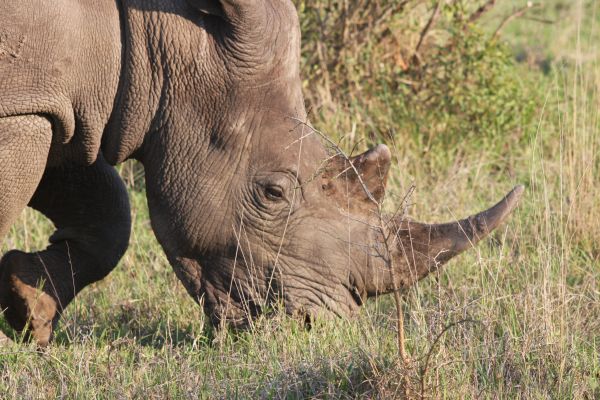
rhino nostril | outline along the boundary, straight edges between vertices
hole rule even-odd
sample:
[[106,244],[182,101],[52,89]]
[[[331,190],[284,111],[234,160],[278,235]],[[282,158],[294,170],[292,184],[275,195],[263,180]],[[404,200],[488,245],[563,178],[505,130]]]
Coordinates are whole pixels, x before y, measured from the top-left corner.
[[305,313],[304,316],[304,326],[307,331],[310,331],[312,327],[313,319],[314,319],[312,315],[308,313]]

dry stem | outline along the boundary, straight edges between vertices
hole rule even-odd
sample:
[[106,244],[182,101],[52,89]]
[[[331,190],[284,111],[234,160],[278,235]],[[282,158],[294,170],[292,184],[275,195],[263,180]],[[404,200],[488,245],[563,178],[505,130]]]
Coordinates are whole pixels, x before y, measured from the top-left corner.
[[[295,118],[291,118],[300,124],[308,127],[326,141],[334,150],[339,155],[349,164],[349,168],[353,170],[362,188],[371,202],[375,204],[377,208],[377,214],[379,218],[379,226],[377,227],[381,235],[384,239],[383,242],[387,256],[386,261],[387,266],[390,270],[392,275],[394,298],[396,308],[398,349],[400,358],[406,371],[409,369],[411,360],[406,350],[406,346],[404,328],[403,303],[399,288],[397,286],[398,280],[396,277],[392,256],[392,249],[389,242],[391,236],[387,232],[385,219],[383,218],[382,203],[376,200],[362,179],[361,175],[345,152],[333,141],[321,132],[311,126],[305,121]],[[404,373],[402,386],[405,397],[410,398],[410,392],[408,375]],[[412,190],[412,188],[403,201],[403,204]]]
[[505,17],[499,25],[492,36],[492,40],[493,39],[497,38],[500,34],[502,30],[510,21],[523,15],[529,10],[540,5],[539,3],[528,2],[525,6],[517,10],[513,13]]

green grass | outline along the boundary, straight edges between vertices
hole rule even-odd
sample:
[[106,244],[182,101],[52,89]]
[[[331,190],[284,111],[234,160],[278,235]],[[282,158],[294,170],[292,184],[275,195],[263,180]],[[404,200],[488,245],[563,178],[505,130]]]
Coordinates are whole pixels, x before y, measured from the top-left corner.
[[[135,223],[130,247],[122,262],[108,278],[85,289],[66,312],[53,345],[41,354],[33,345],[24,343],[0,349],[0,398],[356,398],[387,398],[399,396],[403,376],[408,376],[417,395],[423,380],[428,396],[443,398],[511,398],[600,399],[600,146],[600,70],[597,54],[600,49],[600,7],[593,2],[563,2],[556,0],[538,12],[555,25],[520,19],[506,26],[503,37],[522,61],[517,66],[537,111],[533,121],[490,141],[465,139],[446,149],[433,152],[418,146],[412,134],[397,132],[389,204],[403,197],[411,183],[417,185],[409,214],[422,220],[439,221],[461,217],[491,205],[517,182],[527,185],[523,203],[512,217],[493,237],[450,263],[442,272],[423,281],[406,293],[405,322],[408,348],[415,363],[409,371],[398,361],[392,296],[370,302],[356,319],[320,321],[309,331],[282,315],[259,320],[253,331],[238,333],[212,330],[202,312],[178,282],[151,232],[143,189],[130,190]],[[37,214],[28,209],[13,228],[2,249],[42,249],[53,228]],[[523,2],[504,1],[486,23],[495,28],[500,14]],[[336,132],[336,125],[320,124],[324,132]],[[537,61],[539,54],[552,65],[549,70]],[[426,375],[421,374],[428,354],[430,358]],[[134,169],[128,165],[121,170],[128,177]],[[433,347],[438,335],[450,326]]]

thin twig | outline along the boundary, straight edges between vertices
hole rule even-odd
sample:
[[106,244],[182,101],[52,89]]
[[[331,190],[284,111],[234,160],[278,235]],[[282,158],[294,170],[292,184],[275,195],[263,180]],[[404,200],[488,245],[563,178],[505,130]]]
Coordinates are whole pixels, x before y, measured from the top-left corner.
[[426,356],[424,364],[421,369],[420,378],[421,391],[420,396],[422,400],[425,396],[425,380],[429,367],[429,362],[435,348],[445,333],[446,333],[451,329],[456,326],[467,323],[472,323],[474,324],[482,322],[470,319],[464,319],[449,324],[444,327],[441,332],[437,335],[432,344]]
[[517,10],[513,13],[505,17],[499,25],[492,36],[492,40],[493,39],[497,38],[500,34],[503,28],[512,20],[521,16],[531,9],[540,6],[540,3],[528,2],[525,6]]
[[425,38],[426,37],[438,16],[441,8],[442,0],[438,0],[432,13],[427,23],[421,32],[419,39],[412,56],[411,59],[414,62],[418,62],[419,57],[418,55]]
[[356,175],[359,182],[362,188],[365,192],[370,201],[379,206],[378,202],[373,196],[362,179],[360,174],[350,159],[343,151],[338,144],[333,141],[323,133],[311,126],[305,121],[294,117],[289,117],[294,121],[309,128],[313,132],[317,134],[329,143],[339,156],[343,158],[348,162],[350,167]]
[[[394,298],[396,305],[397,316],[398,332],[398,338],[399,352],[403,362],[406,366],[410,361],[410,359],[407,353],[405,345],[404,324],[404,319],[402,306],[403,304],[401,296],[399,290],[394,290]],[[393,289],[397,289],[396,287]]]
[[[398,280],[396,277],[392,255],[392,249],[389,242],[390,236],[385,233],[390,230],[385,228],[387,224],[383,216],[382,201],[377,201],[372,194],[362,179],[361,175],[352,161],[339,146],[323,133],[308,124],[307,122],[297,118],[291,118],[296,122],[308,127],[315,133],[329,143],[338,155],[344,159],[349,165],[348,169],[352,169],[369,200],[373,202],[377,208],[377,214],[379,218],[379,225],[378,230],[383,239],[386,254],[385,261],[391,273],[392,279],[397,318],[398,343],[399,355],[404,367],[408,370],[411,360],[406,349],[404,329],[403,304],[399,288],[397,286]],[[408,377],[405,373],[403,383],[404,396],[410,399],[410,391]]]
[[525,20],[527,20],[549,25],[557,23],[556,22],[556,20],[552,20],[534,17],[528,17],[526,16],[522,18]]
[[488,1],[478,8],[469,18],[469,22],[471,23],[475,22],[482,16],[494,7],[496,0],[488,0]]

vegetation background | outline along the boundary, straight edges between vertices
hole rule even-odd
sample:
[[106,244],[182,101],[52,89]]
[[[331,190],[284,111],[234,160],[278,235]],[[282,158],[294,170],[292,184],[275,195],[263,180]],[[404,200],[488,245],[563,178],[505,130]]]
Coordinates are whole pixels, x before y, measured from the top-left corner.
[[[212,330],[200,309],[179,284],[151,231],[144,195],[143,172],[137,164],[127,163],[118,168],[129,185],[135,224],[130,248],[117,269],[106,279],[87,288],[67,310],[53,345],[42,354],[27,343],[0,349],[0,398],[391,398],[401,396],[403,382],[408,382],[414,398],[511,398],[600,399],[600,93],[600,3],[593,0],[548,0],[539,3],[513,0],[296,0],[303,31],[303,77],[313,125],[337,140],[348,152],[364,150],[373,143],[386,142],[395,154],[388,205],[397,204],[411,190],[409,214],[422,220],[441,221],[462,217],[491,205],[516,183],[526,184],[525,200],[512,218],[491,238],[404,294],[406,338],[413,363],[407,367],[398,360],[394,304],[391,295],[370,302],[357,319],[318,322],[309,332],[283,315],[257,321],[252,331],[240,333]],[[12,230],[1,251],[13,248],[32,250],[44,248],[53,227],[41,216],[28,209]]]

